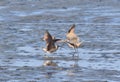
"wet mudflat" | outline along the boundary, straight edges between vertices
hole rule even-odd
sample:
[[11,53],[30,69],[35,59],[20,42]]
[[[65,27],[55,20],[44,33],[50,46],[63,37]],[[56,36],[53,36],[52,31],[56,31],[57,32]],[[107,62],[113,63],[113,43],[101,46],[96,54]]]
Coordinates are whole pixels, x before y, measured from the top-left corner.
[[[0,82],[119,82],[120,80],[120,22],[120,0],[105,0],[107,1],[101,0],[70,0],[66,1],[62,0],[58,1],[52,0],[25,0],[27,1],[21,0],[1,0],[0,3],[0,61]],[[76,29],[75,31],[80,38],[83,43],[78,50],[79,57],[73,59],[74,50],[68,47],[66,44],[55,52],[51,54],[46,53],[41,49],[45,46],[45,42],[42,40],[45,30],[49,30],[50,33],[56,37],[64,39],[66,38],[65,35],[69,28],[72,24],[76,24]],[[58,66],[43,66],[43,63],[48,60],[53,60]],[[47,55],[49,56],[49,58],[44,56]],[[59,44],[60,46],[63,44]]]

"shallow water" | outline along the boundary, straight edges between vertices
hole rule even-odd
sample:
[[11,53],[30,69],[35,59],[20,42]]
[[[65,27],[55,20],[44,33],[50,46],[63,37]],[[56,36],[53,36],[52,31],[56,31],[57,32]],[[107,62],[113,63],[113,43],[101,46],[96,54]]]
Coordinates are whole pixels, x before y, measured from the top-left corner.
[[[101,0],[71,0],[66,1],[62,0],[58,1],[52,0],[35,0],[37,1],[29,0],[24,1],[22,0],[13,0],[12,2],[9,0],[1,0],[0,3],[0,61],[0,82],[119,82],[120,80],[120,64],[119,66],[120,60],[120,21],[120,0],[111,0],[107,1]],[[79,58],[73,58],[74,50],[70,48],[65,44],[62,48],[58,49],[54,54],[48,54],[41,50],[45,46],[45,42],[42,40],[45,30],[49,30],[50,33],[56,37],[60,38],[65,39],[65,35],[70,26],[75,23],[76,25],[76,29],[75,31],[80,38],[83,43],[79,49],[78,47],[78,52]],[[51,60],[59,66],[43,66],[43,63],[47,60]],[[45,55],[50,56],[45,58]],[[61,46],[62,44],[58,44]]]

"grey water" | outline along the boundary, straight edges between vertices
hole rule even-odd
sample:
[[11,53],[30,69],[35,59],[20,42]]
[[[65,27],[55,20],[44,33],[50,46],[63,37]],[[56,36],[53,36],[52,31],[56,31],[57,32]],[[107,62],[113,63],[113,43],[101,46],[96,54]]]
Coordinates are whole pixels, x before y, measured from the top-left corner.
[[[120,82],[120,25],[120,1],[118,0],[65,0],[36,0],[1,0],[0,3],[0,82]],[[79,36],[81,41],[83,41],[82,45],[78,49],[78,53],[76,54],[80,56],[74,59],[72,56],[74,53],[74,49],[69,48],[66,44],[57,44],[63,46],[53,53],[49,54],[44,52],[41,48],[45,47],[45,42],[42,40],[45,30],[49,30],[50,33],[57,38],[65,39],[66,33],[72,24],[76,24],[75,32]],[[50,59],[58,65],[51,67],[47,66],[43,66],[43,63],[47,60],[51,60]],[[49,56],[50,58],[45,57],[45,55]]]

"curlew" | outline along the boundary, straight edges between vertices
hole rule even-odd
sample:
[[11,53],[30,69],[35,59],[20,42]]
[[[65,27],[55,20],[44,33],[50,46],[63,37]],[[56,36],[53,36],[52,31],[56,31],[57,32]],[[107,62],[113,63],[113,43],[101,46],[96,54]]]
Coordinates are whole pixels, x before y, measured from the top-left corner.
[[75,24],[73,24],[68,31],[66,35],[67,40],[66,41],[69,47],[74,48],[75,50],[75,54],[77,51],[76,50],[81,44],[82,42],[79,41],[79,37],[75,34]]
[[58,45],[55,45],[56,42],[62,40],[60,39],[55,39],[55,37],[52,37],[50,33],[47,31],[46,31],[44,35],[43,40],[47,41],[46,42],[46,48],[43,48],[44,51],[48,53],[50,53],[54,52],[58,49]]

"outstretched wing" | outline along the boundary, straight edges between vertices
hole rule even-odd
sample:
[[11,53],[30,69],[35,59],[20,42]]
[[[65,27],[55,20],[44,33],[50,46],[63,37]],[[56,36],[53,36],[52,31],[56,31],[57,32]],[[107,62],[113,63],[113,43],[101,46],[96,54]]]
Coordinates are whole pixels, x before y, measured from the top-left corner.
[[52,41],[57,42],[62,42],[62,39],[55,39]]
[[66,36],[68,41],[72,44],[71,45],[79,42],[79,37],[75,34],[74,29],[75,31],[75,24],[73,24],[69,30]]
[[44,40],[48,43],[50,43],[52,41],[52,37],[50,33],[46,30],[46,32],[45,32],[43,40]]
[[74,32],[75,28],[75,24],[73,24],[68,31],[68,33],[73,32]]

